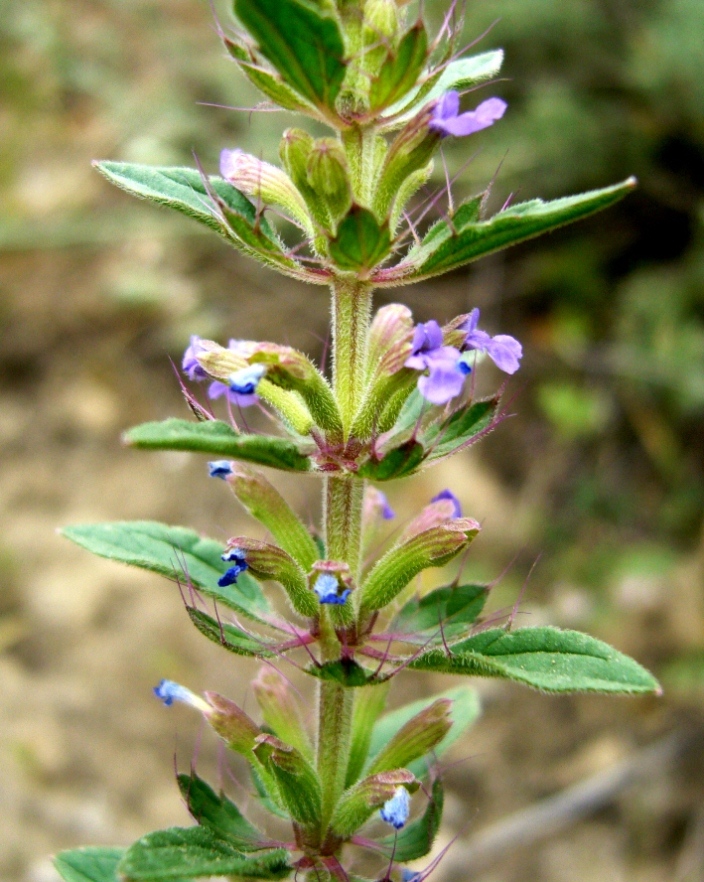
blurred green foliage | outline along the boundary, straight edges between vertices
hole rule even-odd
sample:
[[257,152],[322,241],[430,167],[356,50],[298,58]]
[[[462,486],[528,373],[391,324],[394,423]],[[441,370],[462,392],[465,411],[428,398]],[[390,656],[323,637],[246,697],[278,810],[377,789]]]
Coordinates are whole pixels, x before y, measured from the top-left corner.
[[[507,440],[484,453],[517,488],[535,476],[532,518],[536,546],[547,550],[554,573],[598,583],[624,547],[648,541],[685,550],[699,541],[704,500],[702,432],[704,424],[704,66],[701,0],[541,0],[495,0],[468,6],[465,32],[468,43],[495,23],[476,51],[502,46],[506,49],[505,78],[492,88],[510,102],[506,119],[485,134],[455,189],[463,194],[483,188],[502,164],[492,191],[497,206],[510,194],[551,198],[638,175],[640,189],[614,209],[569,229],[489,259],[454,278],[461,307],[480,304],[490,327],[517,335],[527,347],[520,435],[513,420],[506,424]],[[249,107],[258,100],[219,45],[214,17],[204,0],[106,0],[102,3],[26,0],[5,5],[0,40],[0,79],[3,88],[0,245],[9,251],[105,242],[137,235],[146,223],[157,236],[186,239],[196,297],[175,316],[166,309],[162,320],[178,326],[166,339],[183,342],[186,326],[205,332],[214,289],[212,268],[228,266],[220,245],[203,241],[191,227],[130,202],[104,188],[88,165],[96,157],[163,164],[192,164],[194,151],[207,168],[215,168],[220,148],[238,145],[274,160],[281,130],[292,121],[281,114],[235,112],[206,105]],[[140,268],[131,261],[113,280],[108,292],[126,304],[153,303],[176,288],[168,260]],[[460,141],[447,147],[448,166],[456,170],[467,158],[468,144]],[[215,7],[224,28],[232,23],[227,2]],[[433,315],[427,303],[415,308],[421,318]],[[429,0],[435,20],[444,4]]]

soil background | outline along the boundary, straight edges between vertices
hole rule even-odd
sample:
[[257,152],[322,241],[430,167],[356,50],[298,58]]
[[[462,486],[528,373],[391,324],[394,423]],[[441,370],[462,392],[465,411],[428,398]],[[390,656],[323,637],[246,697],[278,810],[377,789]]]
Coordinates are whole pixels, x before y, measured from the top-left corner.
[[[521,338],[527,356],[508,390],[513,415],[482,445],[388,493],[402,520],[446,486],[484,526],[467,566],[470,577],[497,582],[490,609],[507,615],[519,598],[518,621],[584,629],[631,653],[663,679],[663,698],[547,697],[498,682],[479,682],[484,715],[447,761],[448,802],[437,852],[457,837],[434,876],[451,882],[704,880],[704,657],[702,429],[704,405],[703,205],[704,133],[693,109],[704,81],[690,35],[697,32],[697,5],[678,2],[562,4],[505,1],[468,9],[468,42],[502,17],[476,51],[506,45],[508,82],[494,85],[515,113],[476,141],[447,148],[451,170],[481,149],[455,186],[459,198],[484,188],[503,159],[494,199],[558,196],[639,173],[640,192],[605,216],[401,293],[418,320],[447,318],[480,305],[486,329]],[[65,524],[135,518],[184,524],[220,539],[253,529],[222,484],[207,479],[203,459],[188,454],[142,454],[121,447],[119,434],[132,424],[187,413],[173,371],[191,334],[282,341],[322,358],[329,314],[325,293],[275,277],[183,220],[114,192],[89,166],[100,157],[161,164],[192,164],[191,150],[214,172],[220,148],[241,146],[274,162],[280,131],[296,118],[239,112],[206,105],[252,106],[257,100],[222,52],[206,3],[28,0],[1,13],[0,346],[0,878],[9,882],[56,882],[49,855],[82,844],[127,844],[151,829],[188,823],[173,777],[190,763],[246,802],[243,770],[228,763],[197,719],[184,708],[164,709],[150,690],[163,677],[223,693],[252,708],[248,687],[257,667],[204,641],[188,621],[176,585],[93,558],[56,534]],[[275,475],[277,485],[306,518],[318,516],[315,480]],[[393,703],[455,684],[447,678],[405,674],[397,679]],[[480,380],[489,389],[502,378],[487,364]]]

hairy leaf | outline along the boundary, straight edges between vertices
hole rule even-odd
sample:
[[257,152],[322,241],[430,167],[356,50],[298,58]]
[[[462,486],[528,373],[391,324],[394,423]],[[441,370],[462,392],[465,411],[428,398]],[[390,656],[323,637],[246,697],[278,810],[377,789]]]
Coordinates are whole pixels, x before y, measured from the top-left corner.
[[378,460],[370,459],[359,468],[358,476],[378,481],[390,480],[409,475],[416,471],[425,458],[426,451],[423,445],[412,439],[398,447],[391,449]]
[[420,440],[429,450],[428,461],[435,461],[458,451],[484,435],[496,423],[500,401],[499,397],[483,401],[479,401],[457,411],[448,419],[442,422],[432,424],[427,430],[420,435]]
[[630,694],[659,692],[660,688],[653,676],[635,661],[595,638],[578,632],[550,627],[535,627],[508,632],[501,629],[490,629],[452,646],[450,656],[445,649],[433,648],[409,664],[411,668],[448,673],[505,678],[548,692],[594,692]]
[[177,779],[180,790],[191,814],[197,822],[239,850],[245,852],[258,851],[268,847],[264,835],[246,820],[234,803],[223,795],[216,794],[210,786],[193,772],[189,774],[178,774]]
[[218,620],[203,612],[192,607],[187,607],[188,613],[193,623],[200,632],[213,642],[236,654],[259,658],[271,656],[272,652],[268,641],[261,639],[256,639],[235,626]]
[[139,880],[143,882],[212,876],[234,875],[262,879],[281,879],[289,873],[288,854],[284,849],[277,849],[251,856],[244,854],[206,828],[197,826],[188,828],[172,828],[147,834],[129,848],[119,864],[118,873],[129,880]]
[[199,422],[173,418],[162,421],[145,423],[128,430],[124,436],[125,443],[136,448],[152,450],[178,450],[204,453],[214,456],[242,460],[289,471],[306,471],[310,469],[310,459],[301,453],[292,441],[279,437],[238,433],[227,423],[218,420]]
[[420,20],[402,36],[397,49],[390,52],[377,76],[373,79],[369,96],[371,108],[376,109],[382,108],[402,98],[413,86],[428,56],[428,44],[427,33],[423,24]]
[[404,605],[389,626],[389,630],[395,634],[407,635],[413,642],[424,643],[429,639],[429,633],[439,641],[445,638],[452,638],[465,633],[469,627],[481,613],[489,593],[487,585],[468,584],[446,586],[434,590],[421,598],[413,598]]
[[190,583],[202,593],[255,620],[270,611],[270,607],[258,583],[248,573],[242,573],[235,585],[220,587],[217,583],[227,567],[221,559],[225,546],[214,540],[202,537],[192,530],[149,521],[131,521],[96,524],[74,525],[62,529],[62,534],[84,548],[99,556],[158,573],[172,579]]
[[344,60],[344,44],[337,22],[334,17],[309,0],[235,0],[235,10],[239,19],[257,41],[260,50],[289,85],[305,99],[317,106],[332,109],[346,72]]
[[54,865],[61,878],[67,882],[120,882],[117,872],[117,867],[125,852],[125,848],[101,847],[86,847],[62,852],[54,858]]
[[403,277],[405,282],[415,281],[444,273],[492,253],[588,216],[613,204],[629,193],[635,185],[635,179],[630,178],[622,183],[598,190],[547,202],[537,199],[511,206],[485,221],[471,222],[458,227],[445,220],[440,221],[427,235],[425,240],[411,250],[402,265],[412,267],[411,273]]
[[447,91],[465,89],[497,75],[501,69],[504,55],[503,50],[493,50],[482,54],[452,61],[443,68],[441,72],[430,76],[426,83],[416,89],[411,95],[403,98],[386,112],[387,117],[395,113],[400,113],[393,121],[393,127],[399,127],[406,124],[415,115],[415,109],[420,102],[426,103],[439,98]]
[[354,205],[339,224],[335,238],[330,241],[329,247],[330,255],[340,270],[372,269],[386,257],[391,247],[391,236],[387,222],[380,224],[373,213],[364,207]]

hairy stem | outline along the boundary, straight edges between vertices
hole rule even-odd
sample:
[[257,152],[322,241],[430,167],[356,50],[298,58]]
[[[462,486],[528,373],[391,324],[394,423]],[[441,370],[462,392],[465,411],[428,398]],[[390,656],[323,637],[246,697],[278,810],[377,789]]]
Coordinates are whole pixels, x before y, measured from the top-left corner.
[[372,289],[369,283],[363,281],[338,277],[332,285],[332,320],[334,388],[342,416],[344,432],[347,438],[353,420],[363,397],[366,367],[369,328],[371,319]]

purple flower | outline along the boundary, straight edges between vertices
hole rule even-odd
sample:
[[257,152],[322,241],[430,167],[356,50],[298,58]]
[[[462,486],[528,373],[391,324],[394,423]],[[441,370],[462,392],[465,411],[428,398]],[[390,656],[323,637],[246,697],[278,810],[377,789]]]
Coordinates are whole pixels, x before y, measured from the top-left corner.
[[182,370],[191,381],[199,381],[207,378],[207,374],[197,360],[197,355],[203,351],[202,339],[196,335],[192,335],[190,339],[190,343],[184,353],[182,363]]
[[[232,375],[229,384],[215,380],[211,382],[208,388],[208,397],[213,401],[225,395],[232,403],[242,407],[251,406],[259,400],[255,393],[256,385],[263,375],[265,369],[260,365],[246,367]],[[201,381],[209,377],[198,361],[198,356],[206,350],[200,337],[196,335],[191,335],[190,344],[184,353],[182,364],[182,370],[191,381]],[[228,345],[229,349],[235,352],[239,352],[243,345],[242,341],[231,339]],[[251,389],[250,391],[240,391],[240,388]],[[235,377],[234,387],[232,381]]]
[[421,323],[416,326],[412,343],[412,353],[404,363],[405,367],[421,371],[428,371],[427,375],[421,376],[418,381],[418,388],[424,398],[437,405],[445,404],[462,391],[466,371],[461,368],[460,353],[455,347],[444,346],[442,330],[437,322],[432,320],[426,323]]
[[334,575],[327,573],[322,573],[317,579],[313,589],[317,595],[321,604],[326,604],[343,605],[352,591],[348,588],[339,593],[339,584],[338,580]]
[[240,574],[245,571],[248,567],[245,557],[245,553],[242,549],[236,548],[232,548],[221,555],[221,559],[226,562],[233,563],[233,566],[229,567],[224,574],[218,581],[219,587],[226,587],[236,583]]
[[461,504],[455,495],[448,489],[445,489],[431,499],[431,502],[436,502],[444,500],[450,500],[453,504],[453,518],[462,518],[462,513]]
[[379,502],[381,506],[381,515],[384,520],[390,520],[395,518],[395,511],[391,507],[386,496],[382,491],[378,491],[379,497]]
[[477,328],[480,314],[480,309],[474,308],[459,329],[466,332],[466,338],[461,348],[463,352],[475,350],[485,352],[501,370],[509,374],[515,373],[519,368],[522,355],[522,346],[515,338],[502,334],[491,337],[488,333]]
[[396,792],[392,798],[386,801],[380,810],[381,819],[390,824],[397,830],[402,829],[408,820],[410,809],[410,800],[408,792],[403,786],[397,788]]
[[207,463],[209,475],[210,477],[217,478],[224,480],[233,473],[232,465],[231,461],[225,460],[220,460],[218,461],[212,461]]
[[438,101],[434,108],[429,127],[443,136],[453,136],[458,137],[470,135],[490,126],[504,115],[507,105],[503,100],[495,97],[490,98],[481,103],[475,110],[459,114],[460,97],[458,92],[453,90],[445,93]]

